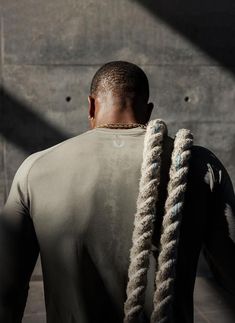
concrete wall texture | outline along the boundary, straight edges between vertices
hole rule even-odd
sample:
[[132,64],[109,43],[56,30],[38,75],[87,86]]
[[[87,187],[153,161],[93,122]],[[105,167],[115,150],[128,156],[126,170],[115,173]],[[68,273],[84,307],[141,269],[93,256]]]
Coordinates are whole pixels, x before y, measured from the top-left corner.
[[[128,60],[141,66],[146,72],[150,81],[151,99],[155,104],[154,117],[162,118],[167,122],[170,134],[174,134],[179,127],[189,127],[195,135],[195,143],[211,149],[221,160],[227,168],[235,184],[235,115],[234,111],[235,89],[235,60],[235,5],[233,0],[211,0],[205,1],[181,0],[106,0],[102,1],[86,0],[0,0],[0,173],[0,209],[8,194],[13,176],[23,159],[31,153],[59,142],[66,138],[83,132],[88,129],[87,122],[87,97],[91,79],[97,68],[107,61],[118,60]],[[32,279],[41,279],[40,266],[37,266]]]

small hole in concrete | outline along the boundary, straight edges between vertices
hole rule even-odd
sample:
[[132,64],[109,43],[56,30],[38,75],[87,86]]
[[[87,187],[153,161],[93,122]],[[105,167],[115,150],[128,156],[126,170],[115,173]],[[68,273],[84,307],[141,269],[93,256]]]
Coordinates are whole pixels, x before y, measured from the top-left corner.
[[69,96],[67,96],[66,99],[67,102],[70,102],[71,101],[71,97]]
[[190,100],[190,99],[187,95],[184,99],[185,102],[189,102]]

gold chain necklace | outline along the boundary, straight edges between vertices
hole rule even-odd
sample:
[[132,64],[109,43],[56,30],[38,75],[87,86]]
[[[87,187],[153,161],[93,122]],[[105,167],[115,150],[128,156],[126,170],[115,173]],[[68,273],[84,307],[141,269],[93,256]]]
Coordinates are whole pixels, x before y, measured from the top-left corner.
[[140,127],[144,129],[146,129],[147,125],[148,124],[132,123],[105,123],[107,124],[102,124],[95,127],[96,128],[106,128],[117,129],[119,128],[124,129],[128,129],[133,128]]

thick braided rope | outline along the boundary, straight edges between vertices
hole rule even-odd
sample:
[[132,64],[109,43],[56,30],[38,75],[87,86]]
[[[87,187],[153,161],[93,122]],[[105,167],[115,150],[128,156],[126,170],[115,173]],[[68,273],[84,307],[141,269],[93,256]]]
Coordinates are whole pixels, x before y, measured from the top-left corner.
[[139,193],[137,201],[137,209],[134,220],[134,227],[132,239],[132,247],[130,253],[130,263],[128,272],[127,297],[124,307],[124,311],[125,315],[124,320],[125,323],[136,323],[144,305],[144,299],[147,280],[147,273],[149,266],[149,260],[153,230],[153,223],[156,212],[156,202],[158,198],[158,188],[160,180],[160,168],[163,139],[167,131],[166,124],[161,120],[157,119],[155,120],[151,120],[148,124],[144,140],[143,159],[141,169],[141,176],[139,184]]
[[154,309],[151,318],[151,323],[165,323],[171,322],[171,307],[173,298],[173,294],[177,255],[177,248],[179,237],[183,206],[187,183],[187,177],[189,166],[189,160],[191,153],[190,149],[193,142],[193,137],[189,130],[185,129],[182,129],[177,132],[175,139],[170,170],[170,177],[167,190],[168,190],[168,196],[165,205],[165,213],[162,225],[162,231],[160,243],[160,253],[158,259],[158,267],[156,275],[156,288],[153,301]]

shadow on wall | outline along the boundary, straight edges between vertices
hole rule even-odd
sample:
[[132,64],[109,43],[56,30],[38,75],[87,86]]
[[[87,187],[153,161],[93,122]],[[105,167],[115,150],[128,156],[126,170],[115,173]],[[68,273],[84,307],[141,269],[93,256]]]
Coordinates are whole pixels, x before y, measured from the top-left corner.
[[12,97],[7,90],[2,87],[0,89],[0,132],[6,139],[15,144],[21,148],[25,151],[30,154],[39,150],[45,149],[58,143],[70,137],[69,134],[63,132],[53,125],[49,123],[45,120],[38,114],[34,112],[27,107],[18,100]]
[[227,68],[232,72],[235,73],[235,41],[235,2],[232,0],[210,0],[206,1],[190,0],[136,0],[132,0],[140,4],[145,8],[153,15],[163,20],[174,29],[181,33],[184,37],[210,56],[212,58],[216,60],[221,65]]

